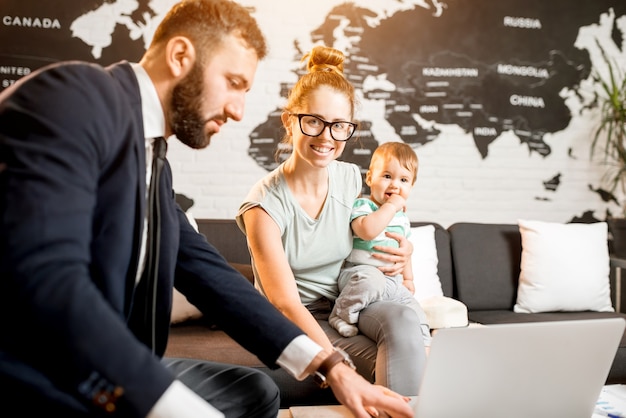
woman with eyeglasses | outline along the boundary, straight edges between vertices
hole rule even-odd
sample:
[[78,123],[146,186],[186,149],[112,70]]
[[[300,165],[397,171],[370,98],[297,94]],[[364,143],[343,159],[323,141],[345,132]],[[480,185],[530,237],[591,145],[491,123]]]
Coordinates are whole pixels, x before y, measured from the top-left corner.
[[[284,314],[327,350],[347,352],[365,378],[405,396],[416,395],[426,359],[425,350],[418,317],[408,306],[386,301],[375,302],[361,312],[358,324],[359,334],[348,338],[342,337],[328,323],[327,319],[338,293],[337,284],[344,260],[353,248],[350,222],[351,208],[362,189],[362,177],[358,165],[337,161],[358,126],[353,121],[356,102],[354,87],[343,74],[344,54],[333,48],[318,46],[303,58],[308,70],[293,87],[281,117],[286,133],[279,150],[292,149],[288,158],[253,187],[242,204],[236,217],[238,224],[247,237],[257,288]],[[380,268],[388,276],[400,274],[412,251],[412,245],[400,234],[388,234],[399,241],[399,248],[386,247],[376,257],[388,262],[389,266]],[[334,375],[321,376],[322,384]]]

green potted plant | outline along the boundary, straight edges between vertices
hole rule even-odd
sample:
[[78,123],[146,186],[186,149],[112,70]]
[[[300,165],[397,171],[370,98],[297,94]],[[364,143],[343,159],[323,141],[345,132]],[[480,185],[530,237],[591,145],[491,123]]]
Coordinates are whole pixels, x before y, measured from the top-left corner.
[[600,87],[600,91],[597,96],[597,100],[600,111],[600,121],[595,130],[591,148],[591,158],[596,150],[602,150],[602,163],[607,167],[601,181],[608,186],[608,190],[612,193],[617,192],[622,200],[620,216],[609,216],[607,220],[613,240],[612,244],[614,253],[622,257],[626,257],[626,204],[623,200],[626,195],[626,83],[625,70],[619,66],[617,62],[606,54],[604,50],[598,43],[605,65],[605,76],[597,69],[592,69],[592,76],[594,80]]

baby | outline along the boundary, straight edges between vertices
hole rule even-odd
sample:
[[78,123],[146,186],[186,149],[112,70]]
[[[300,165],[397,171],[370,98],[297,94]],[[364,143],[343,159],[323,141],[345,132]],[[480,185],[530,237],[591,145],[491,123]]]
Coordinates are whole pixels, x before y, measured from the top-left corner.
[[411,146],[400,142],[388,142],[379,146],[373,153],[365,182],[370,188],[370,198],[360,198],[355,201],[351,216],[351,226],[353,233],[353,249],[346,260],[345,268],[351,268],[354,274],[340,276],[339,284],[339,294],[329,318],[329,324],[345,337],[356,335],[359,312],[375,301],[386,300],[408,305],[415,310],[419,317],[425,346],[429,348],[431,340],[430,330],[425,313],[413,295],[415,290],[411,262],[407,263],[401,275],[387,276],[377,267],[385,264],[372,256],[375,246],[398,246],[397,241],[386,236],[385,231],[398,233],[408,237],[410,233],[410,222],[405,212],[406,201],[415,182],[418,168],[418,158]]

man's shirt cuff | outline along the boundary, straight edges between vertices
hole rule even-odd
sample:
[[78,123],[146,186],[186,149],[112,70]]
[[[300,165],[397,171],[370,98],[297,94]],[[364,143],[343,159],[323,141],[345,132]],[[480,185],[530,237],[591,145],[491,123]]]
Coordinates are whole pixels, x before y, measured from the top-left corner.
[[175,380],[166,390],[156,403],[148,414],[147,418],[224,418],[224,414],[215,408],[186,386],[182,382]]
[[292,340],[278,358],[277,363],[279,365],[298,380],[303,380],[309,375],[305,373],[305,370],[319,353],[323,350],[321,346],[305,335],[301,335]]

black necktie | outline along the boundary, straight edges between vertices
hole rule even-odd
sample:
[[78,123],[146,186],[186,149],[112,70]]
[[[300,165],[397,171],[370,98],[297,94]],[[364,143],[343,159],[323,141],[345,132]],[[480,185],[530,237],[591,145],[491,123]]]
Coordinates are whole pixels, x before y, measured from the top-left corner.
[[155,335],[156,321],[156,302],[158,275],[159,253],[161,235],[160,224],[159,185],[161,172],[165,162],[165,158],[167,147],[166,141],[162,136],[154,139],[153,150],[152,171],[148,195],[148,212],[147,245],[145,275],[146,285],[144,320],[148,332],[152,350],[156,347]]

